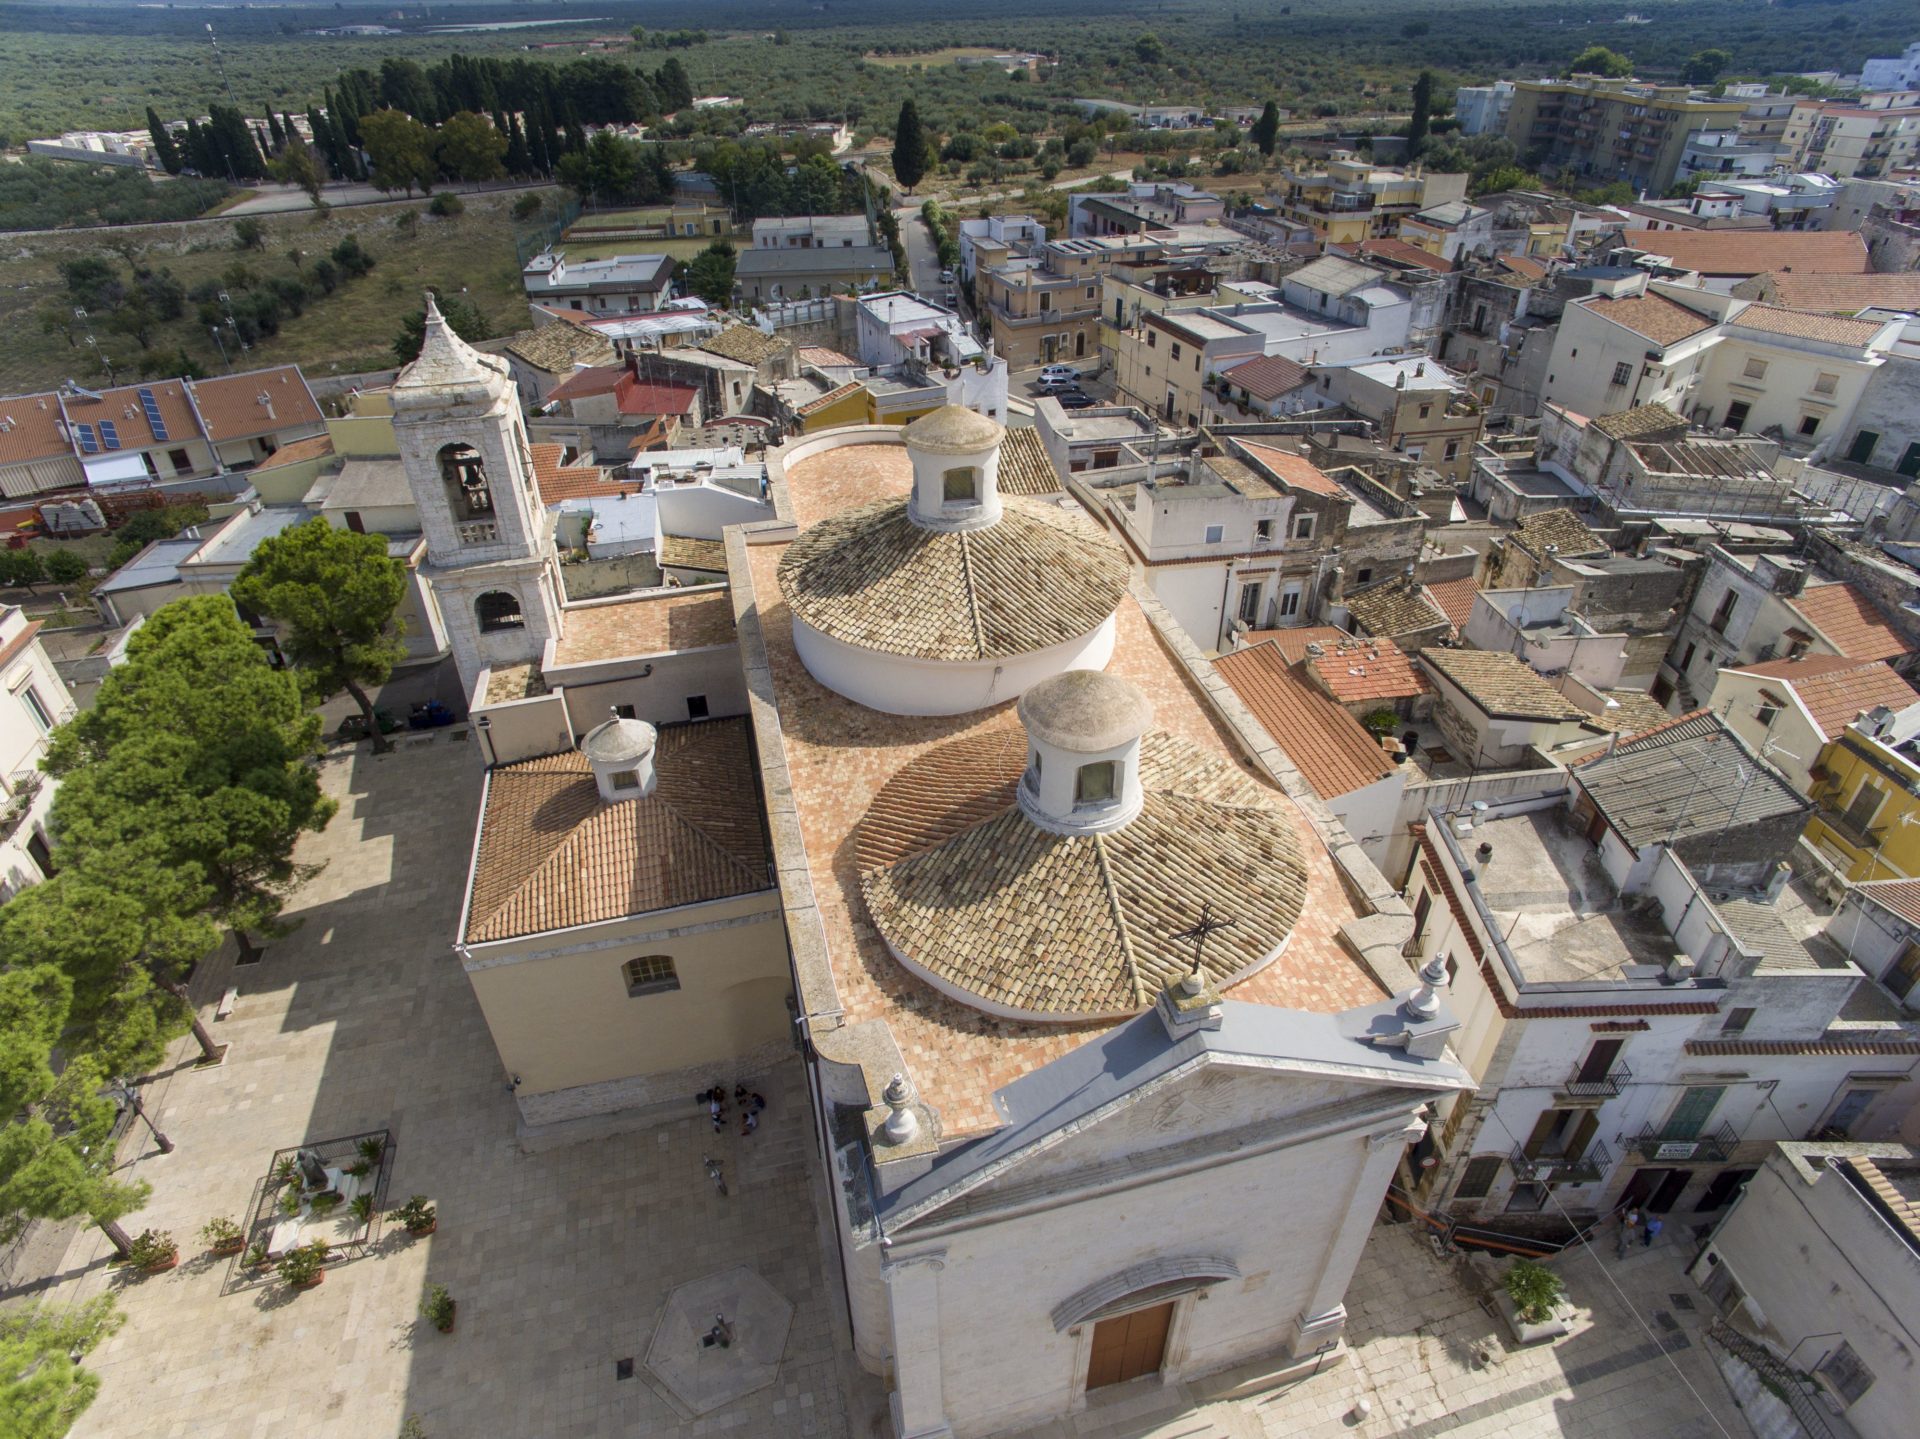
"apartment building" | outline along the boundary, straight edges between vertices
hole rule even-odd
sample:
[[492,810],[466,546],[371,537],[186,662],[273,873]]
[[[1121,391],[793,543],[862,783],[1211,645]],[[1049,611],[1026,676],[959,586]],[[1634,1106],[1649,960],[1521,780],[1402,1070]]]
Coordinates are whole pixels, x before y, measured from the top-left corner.
[[1468,175],[1430,172],[1417,165],[1400,170],[1353,158],[1335,158],[1319,170],[1284,174],[1284,191],[1273,201],[1283,218],[1307,227],[1320,245],[1359,243],[1369,238],[1386,238],[1398,235],[1402,219],[1443,204],[1465,199]]
[[532,258],[520,272],[520,284],[532,302],[552,309],[582,310],[595,315],[630,315],[658,309],[673,297],[673,257],[669,255],[612,255],[602,260],[568,261],[566,250],[544,250]]
[[28,618],[19,606],[0,609],[0,674],[4,674],[7,698],[0,700],[0,852],[0,902],[55,873],[46,821],[57,783],[42,774],[39,767],[54,729],[74,715],[76,703],[54,668],[38,636],[43,624]]
[[752,248],[756,250],[817,249],[850,249],[870,245],[873,237],[866,216],[862,214],[848,215],[814,215],[758,218],[752,224]]
[[1011,259],[976,273],[975,312],[989,324],[996,351],[1015,368],[1070,360],[1081,361],[1100,355],[1099,324],[1102,312],[1101,289],[1107,274],[1116,266],[1142,266],[1162,259],[1166,251],[1156,240],[1138,234],[1058,240],[1039,245],[1027,258]]
[[1225,219],[1225,203],[1218,195],[1181,182],[1132,183],[1124,191],[1069,195],[1069,237],[1135,234],[1187,225],[1203,225]]
[[1047,240],[1046,225],[1031,216],[1019,215],[967,219],[959,221],[956,239],[960,254],[959,274],[962,281],[972,284],[980,270],[1000,265],[1011,259],[1024,257]]
[[1487,86],[1461,86],[1455,90],[1455,113],[1461,135],[1472,135],[1503,132],[1513,100],[1515,85],[1510,81],[1497,81]]
[[1853,882],[1920,876],[1920,698],[1909,689],[1903,698],[1891,684],[1883,684],[1877,702],[1852,718],[1816,753],[1809,794],[1817,807],[1806,828],[1807,842]]
[[1714,130],[1737,131],[1748,104],[1743,100],[1710,100],[1689,89],[1580,74],[1566,80],[1518,81],[1504,131],[1527,163],[1598,181],[1624,180],[1636,189],[1663,194],[1680,175],[1683,156],[1695,132]]
[[1432,359],[1421,357],[1376,357],[1353,363],[1316,366],[1311,372],[1317,408],[1332,405],[1373,422],[1376,437],[1409,460],[1426,465],[1459,487],[1467,482],[1484,423],[1484,411],[1461,380]]
[[1781,139],[1794,169],[1820,171],[1839,179],[1875,179],[1888,177],[1911,167],[1920,153],[1920,107],[1910,105],[1875,108],[1857,103],[1804,99],[1794,106]]

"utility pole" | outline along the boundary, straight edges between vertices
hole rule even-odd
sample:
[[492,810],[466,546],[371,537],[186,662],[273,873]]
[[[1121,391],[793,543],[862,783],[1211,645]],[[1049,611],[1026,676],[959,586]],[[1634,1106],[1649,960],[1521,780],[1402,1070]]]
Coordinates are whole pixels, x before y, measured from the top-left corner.
[[237,111],[239,107],[224,67],[224,59],[219,49],[213,23],[207,22],[205,26],[224,88],[229,98],[230,103]]

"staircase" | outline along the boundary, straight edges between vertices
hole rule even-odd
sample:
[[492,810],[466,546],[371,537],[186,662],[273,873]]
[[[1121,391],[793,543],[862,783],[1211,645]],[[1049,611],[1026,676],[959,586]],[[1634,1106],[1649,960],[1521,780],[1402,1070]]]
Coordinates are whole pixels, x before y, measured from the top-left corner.
[[1853,1429],[1829,1412],[1811,1380],[1790,1370],[1768,1350],[1716,1317],[1709,1326],[1708,1337],[1755,1373],[1766,1390],[1785,1404],[1806,1439],[1854,1439]]

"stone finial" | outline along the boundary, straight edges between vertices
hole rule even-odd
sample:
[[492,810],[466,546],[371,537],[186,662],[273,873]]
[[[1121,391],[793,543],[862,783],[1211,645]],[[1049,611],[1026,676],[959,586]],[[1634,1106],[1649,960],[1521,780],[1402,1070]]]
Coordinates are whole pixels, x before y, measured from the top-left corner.
[[1408,993],[1402,1004],[1413,1019],[1428,1021],[1437,1017],[1441,1007],[1441,995],[1447,984],[1446,957],[1437,953],[1419,972],[1420,985]]
[[881,1097],[892,1112],[882,1126],[883,1135],[892,1144],[903,1144],[914,1138],[918,1131],[919,1121],[911,1109],[912,1091],[903,1073],[895,1072]]

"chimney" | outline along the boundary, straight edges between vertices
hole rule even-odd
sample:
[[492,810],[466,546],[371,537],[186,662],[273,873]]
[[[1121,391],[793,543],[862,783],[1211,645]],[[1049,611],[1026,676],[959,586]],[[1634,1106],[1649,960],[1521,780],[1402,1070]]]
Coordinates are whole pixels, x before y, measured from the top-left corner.
[[1792,870],[1789,864],[1779,860],[1773,868],[1765,888],[1765,899],[1768,904],[1776,904],[1792,878]]

